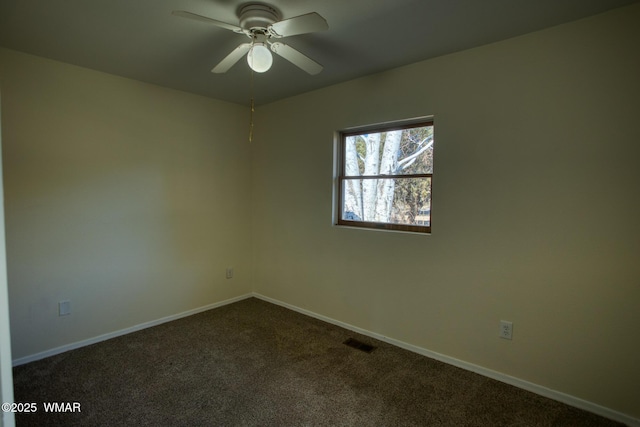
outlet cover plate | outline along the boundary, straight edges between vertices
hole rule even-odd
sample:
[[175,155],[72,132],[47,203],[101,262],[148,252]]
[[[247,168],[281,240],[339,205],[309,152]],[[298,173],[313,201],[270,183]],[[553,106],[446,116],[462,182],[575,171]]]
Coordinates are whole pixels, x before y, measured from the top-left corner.
[[504,339],[511,340],[512,340],[513,330],[513,323],[509,321],[501,320],[500,322],[500,326],[499,337]]
[[70,315],[71,313],[71,309],[70,302],[69,300],[65,300],[63,301],[59,301],[59,316],[63,316]]

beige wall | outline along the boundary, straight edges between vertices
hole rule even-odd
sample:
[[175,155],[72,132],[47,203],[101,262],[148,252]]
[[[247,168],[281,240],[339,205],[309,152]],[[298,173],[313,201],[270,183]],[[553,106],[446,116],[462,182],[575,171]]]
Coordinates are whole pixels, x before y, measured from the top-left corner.
[[[0,82],[2,90],[2,123],[10,312],[14,360],[242,295],[250,292],[249,161],[245,109],[239,106],[162,88],[4,49],[0,51]],[[72,315],[58,317],[58,301],[71,299]],[[225,278],[225,267],[234,266],[236,275],[231,281]]]
[[[254,291],[317,314],[524,380],[640,418],[639,310],[640,246],[640,121],[640,4],[503,42],[430,60],[274,103],[258,110],[253,157]],[[342,128],[424,115],[435,116],[436,135],[431,236],[332,227],[333,132]],[[514,321],[514,341],[498,339],[499,319]]]

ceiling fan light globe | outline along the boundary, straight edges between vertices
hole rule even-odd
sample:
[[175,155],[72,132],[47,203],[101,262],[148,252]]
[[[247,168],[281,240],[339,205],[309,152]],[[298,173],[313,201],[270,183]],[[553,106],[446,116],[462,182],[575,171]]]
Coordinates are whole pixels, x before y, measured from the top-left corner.
[[273,62],[273,58],[268,48],[262,43],[258,44],[257,43],[252,46],[247,55],[247,60],[248,64],[252,70],[256,72],[261,73],[268,71],[271,67]]

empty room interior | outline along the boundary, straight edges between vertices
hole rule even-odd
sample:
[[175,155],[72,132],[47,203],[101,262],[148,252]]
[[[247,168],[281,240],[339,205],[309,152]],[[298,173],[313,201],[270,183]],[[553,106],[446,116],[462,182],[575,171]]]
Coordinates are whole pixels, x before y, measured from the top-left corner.
[[[328,22],[328,30],[281,39],[324,66],[321,72],[301,69],[273,43],[273,66],[266,72],[252,72],[244,58],[221,74],[210,70],[247,37],[171,12],[183,9],[236,25],[243,2],[204,1],[82,2],[25,2],[0,0],[0,102],[5,248],[0,294],[2,402],[13,402],[13,369],[172,321],[254,299],[284,308],[628,425],[640,424],[640,2],[555,1],[554,20],[526,21],[514,29],[482,26],[503,12],[512,25],[521,14],[511,2],[492,0],[488,11],[463,1],[456,7],[475,11],[446,21],[452,2],[368,2],[273,1],[278,20],[316,12]],[[378,125],[419,119],[433,124],[433,168],[428,233],[340,225],[341,133]],[[554,2],[528,2],[527,16],[542,15]],[[510,338],[502,337],[501,322],[509,322]],[[13,414],[4,412],[4,425],[13,425]]]

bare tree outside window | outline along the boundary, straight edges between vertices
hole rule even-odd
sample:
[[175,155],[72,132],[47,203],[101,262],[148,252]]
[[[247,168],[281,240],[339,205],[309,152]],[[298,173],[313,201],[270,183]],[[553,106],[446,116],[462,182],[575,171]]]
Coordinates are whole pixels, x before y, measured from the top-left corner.
[[365,132],[342,132],[340,146],[339,203],[340,209],[337,224],[362,227],[421,232],[431,232],[431,186],[433,171],[434,128],[432,120],[406,126],[391,126],[369,129]]

